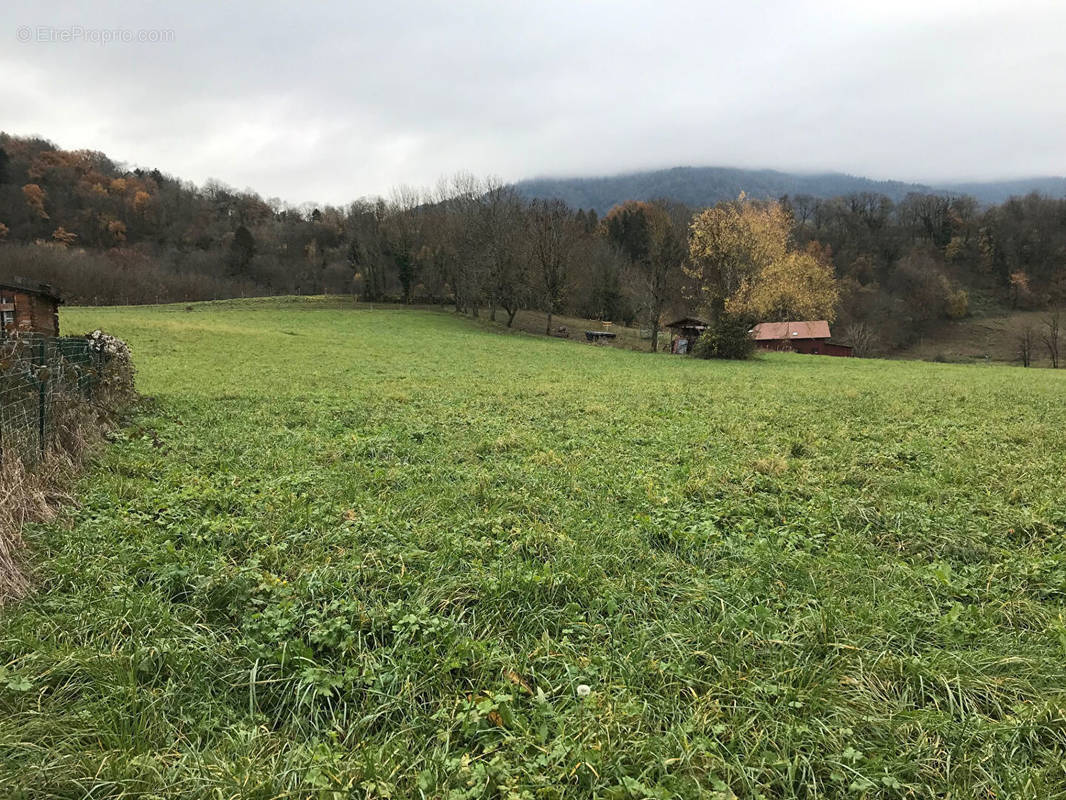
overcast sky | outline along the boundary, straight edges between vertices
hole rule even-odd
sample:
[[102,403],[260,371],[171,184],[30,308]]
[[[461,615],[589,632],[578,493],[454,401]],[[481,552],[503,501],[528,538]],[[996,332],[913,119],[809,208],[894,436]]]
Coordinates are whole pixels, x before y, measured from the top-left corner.
[[[117,160],[203,183],[208,177],[290,201],[344,202],[401,184],[424,186],[459,170],[512,179],[542,175],[592,175],[676,165],[764,167],[804,171],[841,171],[878,178],[932,181],[1066,174],[1066,2],[1060,0],[759,1],[470,2],[202,3],[54,3],[5,0],[0,45],[0,129],[18,135],[39,134],[66,148],[98,149]],[[171,39],[163,42],[97,42],[117,29],[122,36]]]

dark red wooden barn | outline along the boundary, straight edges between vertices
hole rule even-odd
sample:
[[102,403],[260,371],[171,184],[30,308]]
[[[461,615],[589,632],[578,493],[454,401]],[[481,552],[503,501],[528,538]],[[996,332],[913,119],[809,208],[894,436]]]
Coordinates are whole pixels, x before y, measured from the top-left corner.
[[811,321],[767,322],[756,325],[752,332],[757,347],[764,350],[840,356],[852,356],[852,350],[850,346],[832,342],[829,324],[826,320]]

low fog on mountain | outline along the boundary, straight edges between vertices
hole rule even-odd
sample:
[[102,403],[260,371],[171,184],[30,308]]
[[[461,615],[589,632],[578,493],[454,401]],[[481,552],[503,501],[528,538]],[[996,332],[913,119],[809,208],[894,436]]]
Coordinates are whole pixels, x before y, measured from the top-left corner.
[[882,5],[815,0],[737,4],[614,2],[511,4],[490,2],[357,4],[329,2],[306,7],[276,2],[259,3],[253,13],[230,4],[34,3],[17,0],[5,6],[8,42],[0,49],[2,128],[10,134],[43,136],[66,148],[99,150],[124,163],[161,170],[201,184],[209,178],[292,202],[341,203],[403,185],[425,186],[461,169],[510,181],[543,176],[592,176],[686,165],[838,173],[921,184],[1063,175],[1066,108],[1054,99],[1066,95],[1061,35],[1066,26],[1066,6],[1052,2],[898,2]]

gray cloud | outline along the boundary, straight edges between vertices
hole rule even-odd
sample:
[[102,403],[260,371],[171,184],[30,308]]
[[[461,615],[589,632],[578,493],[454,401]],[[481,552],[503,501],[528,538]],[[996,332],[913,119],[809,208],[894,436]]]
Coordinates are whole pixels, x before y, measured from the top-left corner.
[[[972,2],[903,0],[889,4],[842,2],[568,2],[479,2],[440,2],[277,4],[101,3],[8,3],[0,49],[0,128],[16,134],[40,133],[63,146],[96,148],[115,158],[201,182],[209,177],[293,201],[342,202],[402,184],[426,185],[458,169],[513,179],[543,174],[594,174],[682,164],[846,171],[878,178],[931,181],[1066,173],[1066,47],[1066,5],[1059,2]],[[20,26],[69,30],[173,31],[171,42],[63,42],[19,41]]]

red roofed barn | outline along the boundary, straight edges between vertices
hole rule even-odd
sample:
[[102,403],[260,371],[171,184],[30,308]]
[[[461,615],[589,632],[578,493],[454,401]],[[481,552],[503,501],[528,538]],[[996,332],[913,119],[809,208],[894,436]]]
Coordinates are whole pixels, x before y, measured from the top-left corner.
[[830,329],[827,320],[810,321],[768,322],[757,324],[752,331],[757,347],[764,350],[843,356],[852,356],[852,347],[830,341]]

